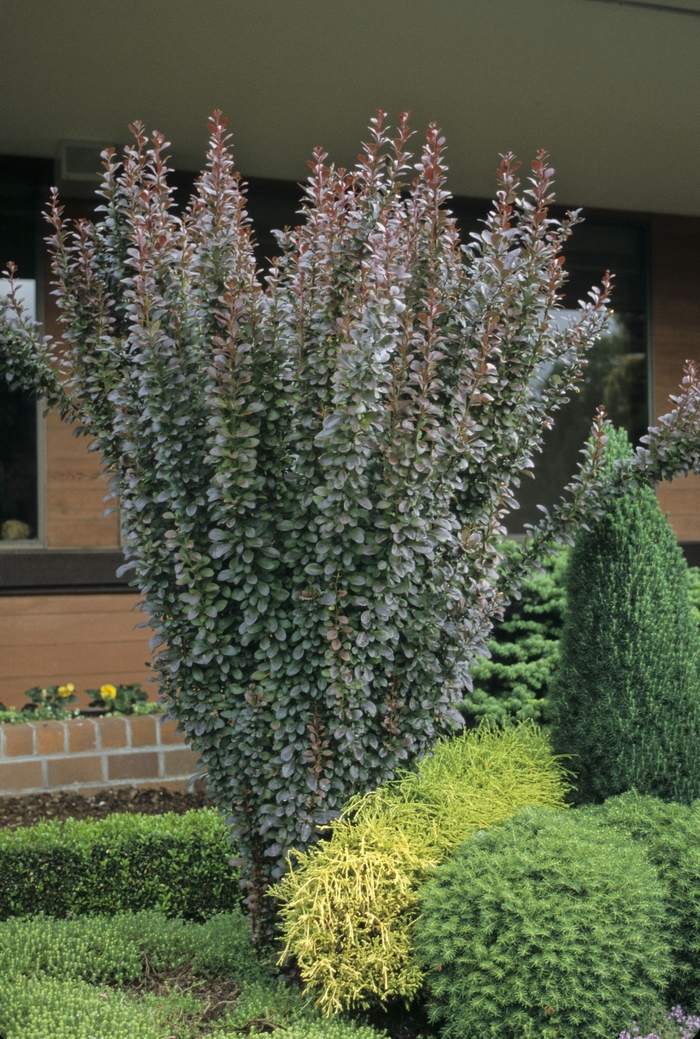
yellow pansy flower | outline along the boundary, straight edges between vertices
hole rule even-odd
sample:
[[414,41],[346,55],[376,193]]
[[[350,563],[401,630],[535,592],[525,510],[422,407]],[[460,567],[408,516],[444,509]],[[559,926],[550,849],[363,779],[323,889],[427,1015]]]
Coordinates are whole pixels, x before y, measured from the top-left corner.
[[73,694],[75,690],[75,686],[71,683],[67,683],[66,685],[59,686],[58,691],[59,697],[64,698],[68,698]]
[[111,684],[105,684],[100,687],[100,694],[103,699],[115,699],[117,695],[117,691],[116,687]]

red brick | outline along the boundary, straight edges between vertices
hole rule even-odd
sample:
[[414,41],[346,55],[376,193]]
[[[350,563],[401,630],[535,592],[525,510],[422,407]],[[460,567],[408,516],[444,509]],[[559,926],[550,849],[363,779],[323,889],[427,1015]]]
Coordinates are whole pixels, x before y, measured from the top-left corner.
[[97,754],[93,755],[73,755],[48,761],[48,778],[49,786],[54,788],[76,784],[92,783],[102,781],[101,756]]
[[75,720],[70,722],[68,726],[69,742],[69,750],[71,754],[82,752],[96,750],[96,742],[95,723],[91,720],[86,720]]
[[117,749],[127,746],[126,735],[126,723],[124,718],[110,718],[109,717],[99,719],[98,723],[102,749]]
[[37,724],[37,754],[42,755],[64,753],[65,729],[64,723],[60,722],[41,722]]
[[33,752],[33,737],[34,731],[32,725],[22,723],[14,725],[5,724],[3,728],[5,739],[5,753],[6,757],[32,756]]
[[42,763],[38,760],[33,761],[0,763],[0,793],[15,792],[32,788],[43,788]]
[[158,779],[158,754],[154,752],[146,752],[144,753],[136,753],[116,754],[108,756],[108,780],[145,779]]
[[180,744],[184,742],[184,734],[180,733],[175,736],[175,730],[177,726],[177,722],[171,719],[158,722],[159,742],[166,745],[173,744]]
[[131,732],[131,747],[156,746],[156,720],[151,716],[141,716],[129,718],[129,725]]
[[185,774],[192,774],[196,771],[199,760],[198,755],[193,751],[188,748],[169,750],[164,753],[164,771],[166,776],[181,776]]

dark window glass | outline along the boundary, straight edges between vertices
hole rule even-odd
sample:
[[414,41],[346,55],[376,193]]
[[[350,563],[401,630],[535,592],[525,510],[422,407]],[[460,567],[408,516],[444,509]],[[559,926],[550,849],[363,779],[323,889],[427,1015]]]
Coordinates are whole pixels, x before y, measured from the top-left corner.
[[3,540],[37,538],[37,428],[35,399],[27,394],[10,391],[5,384],[0,384],[0,534]]
[[[11,391],[4,380],[0,380],[0,539],[4,542],[38,538],[37,407],[34,395],[18,391]],[[28,307],[33,313],[36,282],[36,261],[42,188],[51,178],[51,164],[43,161],[0,158],[0,266],[3,270],[7,262],[12,260],[18,267],[17,276]]]
[[253,223],[256,259],[266,273],[269,269],[271,260],[280,255],[280,248],[272,230],[281,230],[298,225],[302,219],[300,213],[303,195],[302,187],[292,182],[284,182],[252,178],[248,186],[248,200],[247,207]]
[[[534,479],[524,476],[516,495],[521,507],[506,520],[509,531],[516,534],[523,532],[524,524],[537,522],[541,515],[537,505],[551,506],[560,500],[564,488],[571,480],[581,459],[580,452],[588,435],[597,407],[602,404],[615,425],[626,429],[635,445],[648,427],[648,372],[647,351],[648,329],[647,299],[648,271],[648,231],[646,223],[602,218],[592,215],[576,227],[565,247],[567,282],[561,320],[567,320],[566,310],[575,310],[593,285],[599,285],[606,268],[615,274],[612,302],[614,315],[609,331],[591,350],[580,391],[555,414],[553,429],[545,434],[543,451],[535,460]],[[456,202],[454,208],[464,238],[470,231],[480,229],[479,219],[484,217],[477,204]],[[557,371],[542,372],[544,378],[551,378]]]

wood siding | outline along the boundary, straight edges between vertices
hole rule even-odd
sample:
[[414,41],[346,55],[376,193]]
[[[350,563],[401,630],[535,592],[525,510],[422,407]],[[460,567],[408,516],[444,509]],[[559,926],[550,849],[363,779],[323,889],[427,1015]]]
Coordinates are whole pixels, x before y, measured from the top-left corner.
[[[108,481],[103,475],[99,454],[89,451],[90,439],[73,436],[73,427],[61,421],[56,413],[52,411],[45,420],[46,468],[45,482],[46,492],[46,543],[48,548],[110,548],[119,546],[118,514],[113,513],[105,518],[104,511],[116,502],[104,500],[109,491]],[[45,322],[47,334],[60,337],[59,311],[54,296],[47,292],[45,300]],[[47,283],[51,277],[47,270]]]
[[[700,218],[660,217],[652,219],[652,306],[654,393],[654,411],[657,416],[670,410],[669,395],[677,393],[683,374],[683,365],[687,359],[700,363]],[[659,486],[658,495],[661,506],[667,512],[679,540],[686,542],[700,542],[700,476],[691,475]]]
[[137,600],[129,594],[10,596],[0,598],[0,702],[20,707],[27,702],[23,694],[29,687],[74,682],[82,705],[88,703],[83,691],[107,683],[141,682],[151,698],[155,698],[155,686],[146,684],[151,674],[146,662],[152,658],[148,643],[153,631],[134,627],[146,617],[132,608]]
[[102,473],[99,454],[88,451],[90,441],[85,438],[72,436],[72,427],[61,421],[56,413],[52,411],[46,418],[46,540],[47,548],[115,548],[119,546],[118,513],[104,517],[105,510],[114,505],[114,501],[105,502],[104,498],[109,492],[109,485]]

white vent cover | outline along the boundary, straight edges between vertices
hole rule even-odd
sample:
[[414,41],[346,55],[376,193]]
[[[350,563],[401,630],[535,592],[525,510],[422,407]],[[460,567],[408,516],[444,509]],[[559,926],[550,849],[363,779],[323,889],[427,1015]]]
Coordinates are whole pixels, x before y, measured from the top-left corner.
[[102,176],[102,165],[101,152],[112,144],[108,143],[95,141],[65,141],[61,143],[59,157],[59,173],[61,181],[99,182]]

